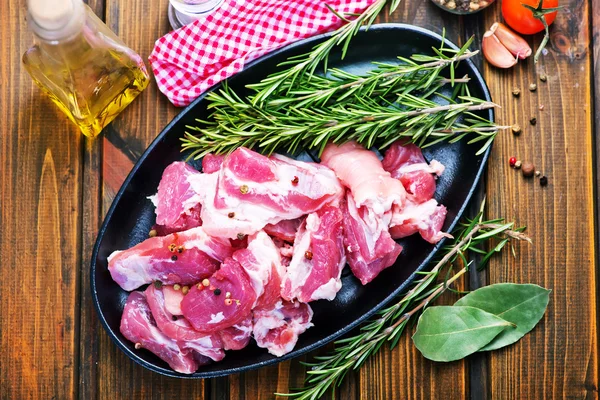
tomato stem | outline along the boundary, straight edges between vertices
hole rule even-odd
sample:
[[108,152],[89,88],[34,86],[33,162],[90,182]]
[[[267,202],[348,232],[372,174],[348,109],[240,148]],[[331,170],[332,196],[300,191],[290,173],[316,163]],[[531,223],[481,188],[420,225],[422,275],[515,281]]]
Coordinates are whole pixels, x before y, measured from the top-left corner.
[[563,6],[556,7],[550,8],[543,8],[543,0],[539,0],[537,7],[529,6],[531,5],[521,3],[523,7],[524,7],[532,12],[533,16],[537,19],[544,25],[545,33],[544,37],[537,50],[534,57],[534,63],[538,63],[537,62],[543,50],[547,44],[550,38],[549,31],[549,27],[545,17],[547,13],[548,14],[556,12],[565,7]]

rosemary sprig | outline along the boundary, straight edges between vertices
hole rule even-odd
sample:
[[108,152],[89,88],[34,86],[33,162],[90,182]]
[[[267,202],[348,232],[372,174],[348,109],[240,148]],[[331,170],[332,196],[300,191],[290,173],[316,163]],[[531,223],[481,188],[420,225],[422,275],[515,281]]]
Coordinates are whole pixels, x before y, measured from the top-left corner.
[[347,23],[334,32],[328,39],[317,45],[308,53],[294,57],[279,65],[289,67],[281,71],[270,75],[258,83],[247,86],[257,92],[251,98],[251,103],[256,106],[262,103],[274,93],[285,93],[293,88],[297,79],[313,75],[318,65],[322,63],[325,71],[327,70],[328,57],[332,49],[338,46],[342,45],[342,58],[344,58],[352,39],[362,26],[370,27],[377,16],[389,1],[390,5],[389,10],[391,14],[398,6],[401,0],[377,0],[353,20],[349,20],[331,9],[339,17]]
[[[333,390],[341,383],[348,371],[359,369],[367,358],[379,350],[384,343],[389,342],[391,348],[396,346],[408,323],[425,308],[449,288],[451,284],[467,272],[470,266],[468,255],[473,252],[483,255],[480,267],[484,265],[492,255],[501,251],[510,240],[524,240],[530,242],[529,238],[522,233],[524,228],[513,229],[515,223],[503,223],[501,219],[486,221],[482,220],[482,212],[476,218],[462,225],[454,232],[455,238],[452,244],[444,248],[444,255],[429,272],[422,272],[423,278],[417,281],[409,291],[401,295],[396,303],[378,312],[377,317],[364,324],[357,334],[334,342],[336,348],[325,356],[315,357],[315,362],[305,364],[310,367],[304,388],[289,393],[277,395],[304,400],[312,400],[320,398],[329,389]],[[486,251],[481,248],[488,242],[498,242],[491,250]],[[461,269],[452,274],[454,264],[462,265]],[[447,268],[444,281],[438,282],[440,275]]]

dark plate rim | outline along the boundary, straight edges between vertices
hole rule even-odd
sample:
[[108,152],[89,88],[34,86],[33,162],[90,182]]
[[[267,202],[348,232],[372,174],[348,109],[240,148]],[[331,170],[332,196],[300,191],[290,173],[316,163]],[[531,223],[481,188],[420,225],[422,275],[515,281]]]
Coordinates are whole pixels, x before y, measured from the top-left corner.
[[[219,377],[260,368],[293,358],[314,350],[332,341],[355,328],[361,323],[369,318],[388,303],[412,283],[418,273],[426,268],[447,240],[445,239],[437,243],[417,269],[391,293],[371,310],[347,325],[326,337],[301,349],[294,350],[284,356],[242,366],[215,371],[199,372],[192,374],[182,374],[170,369],[159,367],[144,360],[128,348],[115,334],[109,326],[100,307],[97,291],[95,275],[96,271],[96,262],[101,243],[110,220],[125,190],[146,158],[170,131],[172,127],[192,109],[205,98],[208,93],[219,88],[222,84],[218,83],[206,91],[178,114],[150,144],[135,164],[115,196],[111,205],[98,232],[91,259],[90,282],[93,303],[101,323],[111,339],[128,357],[138,364],[152,371],[166,376],[187,379],[199,379]],[[398,30],[423,35],[440,41],[444,40],[445,45],[455,50],[459,48],[452,42],[438,34],[427,29],[408,24],[398,23],[373,24],[368,30],[373,31]],[[491,150],[491,146],[483,153],[480,165],[472,185],[464,201],[448,231],[452,231],[462,217],[476,190],[487,165]],[[333,34],[326,33],[295,42],[265,55],[245,65],[244,70],[290,49],[312,42],[317,42]],[[492,101],[489,89],[479,70],[469,58],[466,62],[472,70],[474,75],[472,79],[481,86],[486,100]],[[490,108],[489,113],[490,120],[494,122],[494,111]],[[361,28],[361,33],[367,30]]]

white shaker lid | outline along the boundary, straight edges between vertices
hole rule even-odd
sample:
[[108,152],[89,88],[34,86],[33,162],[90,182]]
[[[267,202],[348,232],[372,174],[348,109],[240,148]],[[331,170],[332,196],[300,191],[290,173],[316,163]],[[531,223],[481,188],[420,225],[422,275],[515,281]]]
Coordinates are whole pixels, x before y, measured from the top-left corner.
[[43,29],[52,31],[59,30],[65,27],[73,17],[75,11],[72,0],[28,0],[28,8],[31,18]]

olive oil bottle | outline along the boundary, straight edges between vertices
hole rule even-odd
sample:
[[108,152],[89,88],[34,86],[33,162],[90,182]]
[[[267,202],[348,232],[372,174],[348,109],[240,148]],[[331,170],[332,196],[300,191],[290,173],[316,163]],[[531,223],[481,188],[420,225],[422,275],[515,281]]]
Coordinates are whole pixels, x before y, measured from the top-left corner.
[[149,80],[148,72],[140,56],[130,49],[104,24],[82,0],[28,0],[28,22],[36,37],[36,42],[23,56],[24,66],[35,82],[81,130],[83,134],[89,137],[95,137],[142,91],[147,87]]

